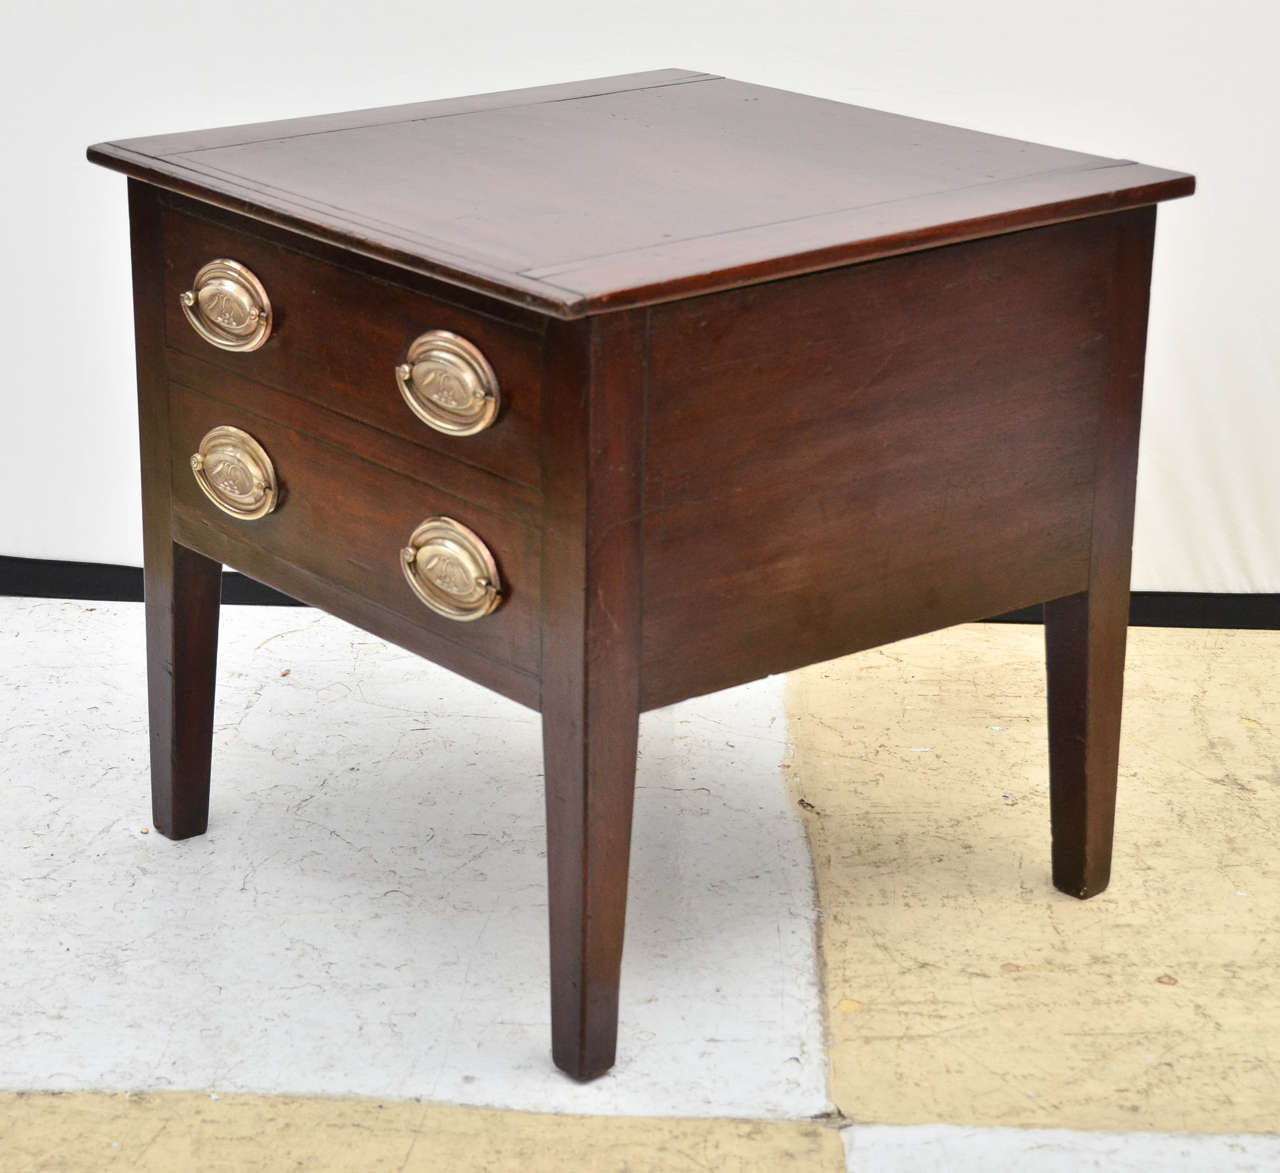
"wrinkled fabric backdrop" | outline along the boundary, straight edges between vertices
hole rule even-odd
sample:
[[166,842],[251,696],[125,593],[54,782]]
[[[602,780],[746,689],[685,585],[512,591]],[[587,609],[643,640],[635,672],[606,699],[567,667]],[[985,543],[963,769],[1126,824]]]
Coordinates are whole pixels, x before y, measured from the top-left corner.
[[139,565],[141,549],[124,183],[84,162],[84,146],[95,141],[438,98],[670,66],[697,69],[1073,149],[1195,172],[1199,193],[1161,208],[1157,237],[1133,579],[1135,590],[1280,592],[1280,387],[1280,262],[1272,216],[1280,159],[1272,148],[1280,103],[1274,59],[1280,9],[1251,0],[1078,0],[1068,11],[1014,0],[880,0],[868,4],[839,0],[653,0],[644,6],[582,6],[578,0],[547,0],[535,5],[476,0],[465,6],[389,0],[376,6],[258,3],[251,12],[128,0],[107,7],[79,1],[17,8],[8,15],[0,81],[0,130],[6,147],[0,201],[0,250],[9,271],[0,288],[5,456],[0,463],[0,554]]

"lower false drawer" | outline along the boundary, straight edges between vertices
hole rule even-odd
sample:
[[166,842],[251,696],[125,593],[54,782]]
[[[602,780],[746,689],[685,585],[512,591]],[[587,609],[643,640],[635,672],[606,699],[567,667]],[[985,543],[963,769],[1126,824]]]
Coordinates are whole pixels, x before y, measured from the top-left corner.
[[[171,381],[170,386],[170,441],[175,533],[254,577],[289,590],[300,574],[395,615],[439,639],[536,677],[539,665],[540,531],[447,490],[451,463],[424,452],[423,469],[437,483],[428,483],[390,470],[353,447],[343,446]],[[198,541],[207,533],[213,545]]]

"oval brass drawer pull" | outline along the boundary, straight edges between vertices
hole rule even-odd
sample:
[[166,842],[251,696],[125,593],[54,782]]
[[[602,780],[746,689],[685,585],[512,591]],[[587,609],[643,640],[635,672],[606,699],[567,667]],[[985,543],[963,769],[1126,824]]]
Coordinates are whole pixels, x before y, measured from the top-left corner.
[[409,543],[401,552],[401,564],[406,579],[416,595],[425,605],[438,614],[457,621],[473,621],[492,613],[502,602],[502,587],[495,560],[482,539],[470,529],[447,517],[438,516],[425,519],[410,536]]
[[500,408],[500,392],[496,375],[480,350],[464,338],[443,330],[433,330],[419,336],[410,344],[405,362],[395,368],[396,381],[404,400],[417,417],[438,431],[455,436],[468,436],[484,430],[493,424]]
[[197,272],[192,288],[180,296],[180,304],[189,323],[204,340],[221,349],[246,352],[256,350],[265,343],[271,332],[272,320],[270,301],[262,284],[250,270],[232,259],[220,258],[206,264]]
[[278,501],[278,486],[273,465],[267,453],[251,435],[231,425],[212,428],[202,439],[197,452],[190,457],[190,464],[198,485],[213,504],[229,515],[241,520],[255,520],[274,511]]

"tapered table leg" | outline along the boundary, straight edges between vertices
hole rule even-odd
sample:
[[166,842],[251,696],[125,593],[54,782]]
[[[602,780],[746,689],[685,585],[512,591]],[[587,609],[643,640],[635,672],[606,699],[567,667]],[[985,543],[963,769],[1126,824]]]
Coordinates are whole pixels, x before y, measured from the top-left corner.
[[542,711],[547,816],[553,1055],[555,1063],[575,1079],[590,1080],[609,1070],[615,1059],[640,691],[641,464],[643,427],[644,320],[634,315],[605,315],[601,318],[553,325],[547,338],[551,369],[544,406],[544,475],[546,520],[542,568]]
[[142,485],[142,519],[153,820],[156,830],[176,840],[204,833],[207,827],[216,652],[222,565],[171,541],[171,459],[169,427],[169,393],[164,362],[164,253],[157,191],[130,179],[129,195]]
[[171,541],[146,561],[145,577],[148,678],[153,823],[158,831],[175,840],[202,834],[207,829],[218,628],[222,565]]
[[546,792],[551,961],[553,1057],[556,1064],[573,1077],[587,1081],[607,1071],[614,1064],[618,1021],[619,980],[623,946],[638,720],[635,704],[617,703],[598,683],[579,694],[582,702],[573,709],[550,706],[543,713]]
[[1045,604],[1045,629],[1048,684],[1053,882],[1058,889],[1084,899],[1105,890],[1110,876],[1115,809],[1129,595],[1127,591],[1083,592]]
[[1156,211],[1153,206],[1127,215],[1118,245],[1108,332],[1110,361],[1099,399],[1092,529],[1087,590],[1044,604],[1048,684],[1053,880],[1056,888],[1083,899],[1104,891],[1110,877],[1130,588],[1130,575],[1150,271]]

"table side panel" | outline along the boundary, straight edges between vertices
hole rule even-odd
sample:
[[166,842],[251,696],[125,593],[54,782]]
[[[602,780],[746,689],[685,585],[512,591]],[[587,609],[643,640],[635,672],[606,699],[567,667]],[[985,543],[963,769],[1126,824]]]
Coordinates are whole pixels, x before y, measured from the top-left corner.
[[1141,212],[1081,220],[665,306],[652,311],[644,534],[643,704],[651,707],[904,637],[1075,592],[1087,586],[1100,395],[1107,375],[1114,274],[1123,219]]

